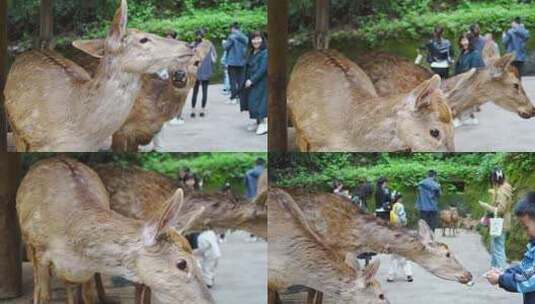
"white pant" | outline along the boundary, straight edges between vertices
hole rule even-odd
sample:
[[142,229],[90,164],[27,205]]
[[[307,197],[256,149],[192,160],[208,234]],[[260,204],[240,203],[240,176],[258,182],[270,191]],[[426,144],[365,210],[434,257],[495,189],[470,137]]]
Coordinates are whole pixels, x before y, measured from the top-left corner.
[[412,276],[412,268],[410,262],[409,262],[403,257],[396,255],[392,254],[391,257],[391,263],[390,268],[388,274],[388,278],[393,280],[397,274],[401,272],[402,269],[406,277],[409,276]]
[[207,285],[212,286],[214,285],[215,281],[215,274],[218,263],[219,258],[207,258],[205,257],[200,259],[202,275],[204,280]]

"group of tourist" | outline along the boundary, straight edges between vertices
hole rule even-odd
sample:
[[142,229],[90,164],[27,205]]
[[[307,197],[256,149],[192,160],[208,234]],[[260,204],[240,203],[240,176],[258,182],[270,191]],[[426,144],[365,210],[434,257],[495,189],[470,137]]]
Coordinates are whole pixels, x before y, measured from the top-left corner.
[[[231,96],[225,103],[232,105],[239,104],[241,112],[248,111],[253,123],[247,126],[247,131],[254,131],[259,135],[267,135],[267,67],[268,63],[267,42],[265,35],[259,31],[254,31],[248,36],[241,31],[239,23],[232,23],[229,35],[222,43],[224,52],[221,58],[224,74],[224,82],[222,94]],[[200,61],[192,94],[190,118],[203,118],[207,115],[208,87],[213,76],[217,59],[216,47],[206,38],[209,34],[206,29],[199,29],[196,33],[196,40],[192,43],[192,47],[196,47],[202,43],[208,43],[212,46],[205,58]],[[183,124],[182,112],[169,123],[172,125]],[[196,111],[199,89],[202,89],[202,99],[199,112]],[[170,33],[167,38],[176,38],[176,33]]]
[[[461,34],[458,39],[459,56],[455,59],[455,53],[453,45],[448,39],[444,38],[444,27],[438,26],[434,29],[433,36],[425,45],[427,53],[427,61],[434,73],[438,74],[443,79],[447,79],[450,75],[450,69],[453,68],[454,75],[458,75],[466,72],[473,68],[482,68],[491,60],[500,57],[500,48],[493,38],[493,34],[489,33],[482,37],[480,28],[478,24],[474,24],[470,26],[468,31]],[[517,17],[511,22],[511,28],[504,32],[502,36],[502,42],[507,53],[513,53],[515,58],[511,65],[516,66],[520,79],[523,72],[524,61],[527,59],[526,44],[530,34],[522,22],[521,18]],[[477,109],[464,113],[460,120],[455,120],[453,125],[458,126],[465,124],[477,125],[478,121],[474,114]]]

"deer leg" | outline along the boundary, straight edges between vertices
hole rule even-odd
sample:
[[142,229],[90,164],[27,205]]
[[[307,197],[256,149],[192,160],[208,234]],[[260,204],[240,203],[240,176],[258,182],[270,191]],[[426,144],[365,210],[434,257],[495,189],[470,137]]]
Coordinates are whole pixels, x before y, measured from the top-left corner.
[[29,258],[32,265],[33,273],[33,280],[34,284],[33,293],[33,304],[39,304],[39,297],[40,293],[39,289],[40,285],[39,284],[38,267],[37,260],[35,256],[35,251],[31,245],[27,245],[27,253]]
[[134,283],[135,289],[135,304],[142,304],[144,300],[144,298],[143,300],[144,294],[143,285],[138,283]]
[[50,269],[49,265],[44,265],[37,263],[37,273],[33,275],[39,276],[37,280],[38,286],[38,293],[39,291],[38,299],[38,303],[49,303],[51,299],[51,292],[52,294],[51,285],[51,280]]
[[78,304],[77,301],[77,295],[78,285],[73,284],[67,281],[63,280],[64,286],[65,286],[66,298],[65,300],[67,304]]
[[147,286],[144,285],[143,287],[143,291],[142,304],[150,304],[151,302],[151,289]]
[[94,289],[93,285],[93,281],[94,280],[90,279],[89,280],[83,283],[81,287],[82,289],[82,298],[84,303],[87,304],[94,304],[94,295],[93,291]]
[[307,297],[306,304],[314,304],[315,302],[316,295],[316,291],[313,289],[309,289],[307,292]]
[[316,299],[315,304],[322,304],[323,302],[323,293],[319,291],[317,291],[316,294]]
[[270,288],[268,288],[268,304],[282,304],[282,302],[279,295],[277,291]]

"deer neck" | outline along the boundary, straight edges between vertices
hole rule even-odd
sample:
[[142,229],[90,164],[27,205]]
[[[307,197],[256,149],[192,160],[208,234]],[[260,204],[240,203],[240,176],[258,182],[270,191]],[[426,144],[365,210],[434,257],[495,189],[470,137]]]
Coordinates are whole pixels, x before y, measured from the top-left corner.
[[126,119],[132,108],[137,94],[139,92],[141,84],[141,75],[125,72],[122,70],[120,58],[115,58],[110,55],[106,55],[101,61],[93,79],[86,84],[84,93],[87,97],[86,102],[82,104],[79,118],[82,125],[83,135],[90,138],[106,139],[119,129]]
[[96,217],[94,222],[98,226],[89,227],[89,229],[84,229],[86,233],[80,232],[80,235],[85,235],[81,241],[85,243],[81,250],[81,253],[85,260],[91,264],[90,268],[96,272],[111,275],[121,276],[133,282],[140,282],[136,266],[136,261],[140,251],[143,247],[142,232],[143,227],[141,222],[112,213],[111,217],[107,217],[105,222]]

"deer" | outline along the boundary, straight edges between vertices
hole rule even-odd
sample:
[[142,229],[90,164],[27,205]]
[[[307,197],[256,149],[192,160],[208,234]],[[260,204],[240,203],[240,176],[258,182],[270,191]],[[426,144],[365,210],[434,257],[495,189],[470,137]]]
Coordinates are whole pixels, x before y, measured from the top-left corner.
[[[527,95],[517,74],[518,72],[511,64],[515,59],[515,54],[508,54],[497,58],[495,54],[491,54],[485,59],[486,67],[469,71],[452,77],[444,81],[441,86],[452,112],[453,117],[457,118],[468,109],[480,106],[491,101],[504,110],[518,114],[522,119],[528,119],[535,116],[535,108]],[[383,53],[360,56],[357,61],[375,85],[380,96],[386,96],[409,92],[410,88],[419,84],[423,80],[432,76],[431,72],[399,56]]]
[[442,226],[443,236],[446,236],[446,229],[449,228],[450,230],[450,235],[455,236],[456,234],[456,230],[459,224],[460,219],[458,211],[459,210],[455,207],[450,207],[447,209],[441,210],[440,213],[440,218]]
[[61,156],[39,161],[33,165],[23,179],[17,192],[16,203],[17,212],[23,237],[26,242],[34,271],[34,303],[49,303],[51,298],[50,278],[52,269],[58,278],[66,284],[67,297],[68,303],[74,303],[74,288],[82,285],[82,297],[85,303],[93,303],[92,286],[92,279],[95,273],[100,273],[118,276],[150,287],[155,298],[162,303],[173,303],[180,302],[202,304],[215,303],[202,279],[200,271],[187,240],[176,230],[172,227],[184,204],[183,190],[179,189],[166,199],[165,208],[158,216],[145,220],[138,220],[122,216],[110,209],[109,195],[97,174],[88,166],[69,158]]
[[[195,84],[198,66],[192,64],[185,69],[174,70],[170,66],[167,78],[157,74],[142,74],[140,90],[136,95],[133,107],[125,121],[119,129],[113,133],[111,149],[116,152],[137,152],[140,145],[148,145],[161,130],[164,124],[181,113],[186,101],[189,92]],[[93,77],[104,53],[105,39],[94,39],[93,43],[95,51],[92,56],[82,52],[75,53],[70,59],[80,65]],[[209,41],[202,41],[195,50],[200,53],[213,46]],[[72,46],[77,47],[75,42]]]
[[83,68],[52,50],[34,50],[17,56],[8,75],[4,92],[6,99],[5,105],[17,150],[22,151],[87,152],[96,151],[105,146],[104,142],[116,132],[126,120],[135,102],[136,93],[140,90],[142,74],[166,74],[169,68],[184,69],[198,62],[201,55],[192,50],[187,43],[165,38],[135,30],[127,30],[127,1],[123,0],[116,13],[105,41],[103,54],[98,53],[100,41],[77,41],[73,44],[83,51],[96,57],[103,57],[93,78]]
[[300,151],[356,151],[360,152],[373,151],[454,151],[452,113],[440,88],[441,82],[439,76],[434,76],[415,87],[410,93],[383,97],[378,96],[370,80],[357,65],[335,50],[312,51],[301,56],[293,69],[288,86],[288,104],[291,121],[296,131],[296,140]]
[[291,286],[298,285],[306,286],[320,291],[337,303],[359,303],[363,304],[382,303],[389,303],[385,297],[379,282],[375,278],[380,262],[376,261],[363,270],[358,270],[348,264],[343,256],[338,255],[314,229],[310,226],[301,209],[288,193],[280,189],[270,189],[268,196],[268,220],[269,224],[268,237],[269,242],[268,251],[268,304],[281,303],[279,293]]
[[[177,218],[178,226],[185,227],[181,232],[186,233],[211,229],[224,230],[244,230],[262,238],[267,239],[267,212],[265,200],[267,189],[267,176],[265,171],[258,183],[258,196],[252,203],[238,199],[230,193],[218,192],[209,193],[192,191],[186,193],[181,211]],[[167,208],[161,202],[178,189],[181,185],[171,178],[159,173],[142,169],[136,166],[124,168],[120,166],[111,164],[95,165],[93,168],[100,177],[110,196],[110,209],[126,217],[140,220],[149,219],[160,213],[162,209]],[[136,285],[136,297],[137,303],[148,303],[147,297],[151,292],[142,285]],[[103,302],[107,302],[101,277],[98,273],[95,278],[99,299]]]

